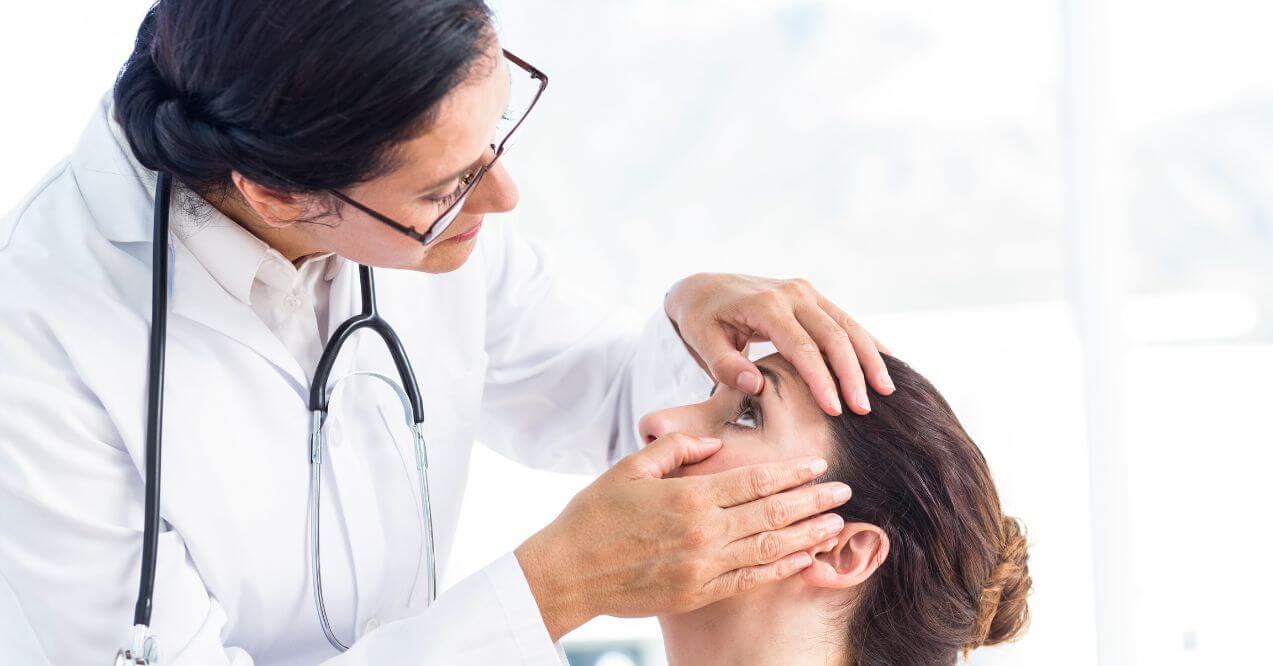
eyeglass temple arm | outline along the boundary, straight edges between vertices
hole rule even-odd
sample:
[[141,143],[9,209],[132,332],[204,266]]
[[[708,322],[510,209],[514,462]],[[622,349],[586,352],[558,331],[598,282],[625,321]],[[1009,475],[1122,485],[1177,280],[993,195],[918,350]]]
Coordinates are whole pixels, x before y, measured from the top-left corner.
[[546,83],[548,76],[535,67],[506,49],[503,52],[505,58],[511,61],[531,74],[532,77],[540,80]]

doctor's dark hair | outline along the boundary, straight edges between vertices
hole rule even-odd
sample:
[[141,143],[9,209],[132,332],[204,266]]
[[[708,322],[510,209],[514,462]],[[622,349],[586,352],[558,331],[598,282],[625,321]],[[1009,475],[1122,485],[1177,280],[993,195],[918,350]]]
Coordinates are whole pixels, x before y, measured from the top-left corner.
[[363,183],[393,168],[396,145],[428,129],[439,101],[479,68],[495,38],[490,11],[481,0],[162,0],[151,7],[140,27],[133,52],[119,74],[114,90],[115,114],[138,161],[150,170],[163,171],[202,194],[231,187],[231,170],[263,186],[290,193],[319,192]]
[[850,501],[836,510],[847,522],[864,522],[878,526],[888,535],[889,549],[885,560],[862,585],[848,610],[846,642],[852,666],[908,666],[955,665],[958,653],[1012,640],[1024,632],[1029,618],[1027,600],[1032,584],[1027,564],[1027,543],[1019,520],[1003,514],[986,460],[939,392],[909,365],[888,355],[882,355],[897,391],[887,396],[871,394],[872,411],[863,417],[849,412],[827,420],[834,445],[827,479],[845,482],[854,490]]

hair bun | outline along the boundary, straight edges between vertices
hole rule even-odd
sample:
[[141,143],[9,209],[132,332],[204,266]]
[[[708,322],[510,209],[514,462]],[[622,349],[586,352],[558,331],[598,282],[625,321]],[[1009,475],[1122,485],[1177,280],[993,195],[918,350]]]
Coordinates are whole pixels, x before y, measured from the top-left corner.
[[965,649],[970,650],[983,646],[997,644],[1013,640],[1023,633],[1029,621],[1027,598],[1031,591],[1032,583],[1028,568],[1027,544],[1020,522],[1011,516],[1003,516],[1001,526],[1002,539],[997,564],[981,591],[978,615],[971,640]]
[[230,170],[228,139],[203,117],[189,113],[187,99],[164,77],[153,56],[156,24],[157,5],[151,9],[139,29],[134,50],[117,78],[114,89],[115,116],[137,160],[148,169],[167,172],[179,180],[191,184],[215,182],[224,178]]

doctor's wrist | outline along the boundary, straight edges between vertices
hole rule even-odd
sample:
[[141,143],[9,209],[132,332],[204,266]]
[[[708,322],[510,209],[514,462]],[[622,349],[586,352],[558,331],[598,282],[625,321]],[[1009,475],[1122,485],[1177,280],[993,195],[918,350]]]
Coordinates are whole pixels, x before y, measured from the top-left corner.
[[551,537],[544,530],[534,535],[516,549],[514,553],[522,569],[536,602],[551,640],[556,643],[566,634],[598,615],[589,607],[587,595],[578,588],[578,578],[569,574],[577,569],[569,563],[570,559],[551,544]]

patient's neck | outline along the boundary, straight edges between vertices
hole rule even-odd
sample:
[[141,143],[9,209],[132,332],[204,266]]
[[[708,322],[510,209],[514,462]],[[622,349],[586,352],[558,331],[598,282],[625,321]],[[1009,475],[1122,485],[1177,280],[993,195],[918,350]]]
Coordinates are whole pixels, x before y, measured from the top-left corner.
[[833,605],[843,601],[843,591],[828,591],[810,587],[797,576],[708,606],[692,612],[659,617],[665,642],[669,666],[727,665],[750,666],[839,666],[846,663],[843,613],[833,612]]

